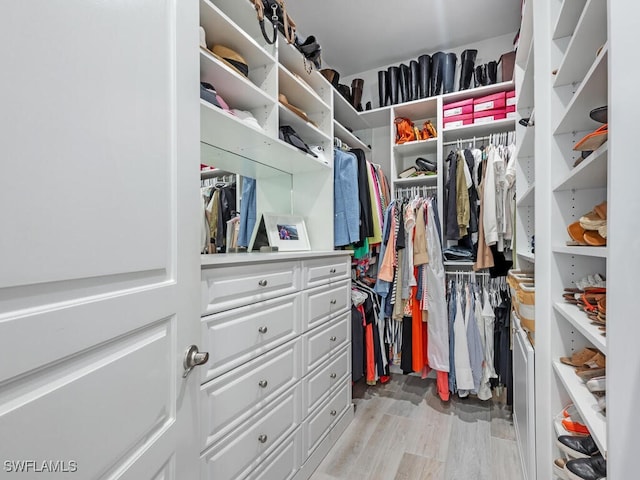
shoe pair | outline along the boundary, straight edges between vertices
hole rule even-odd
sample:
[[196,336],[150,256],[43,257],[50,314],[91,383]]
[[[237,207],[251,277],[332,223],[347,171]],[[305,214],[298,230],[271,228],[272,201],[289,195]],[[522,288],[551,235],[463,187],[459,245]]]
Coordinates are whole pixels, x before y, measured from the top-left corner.
[[580,437],[580,436],[563,435],[558,437],[557,443],[562,451],[572,458],[562,466],[563,460],[558,458],[554,463],[554,471],[560,478],[564,478],[572,480],[606,480],[606,461],[600,453],[596,444],[591,436]]

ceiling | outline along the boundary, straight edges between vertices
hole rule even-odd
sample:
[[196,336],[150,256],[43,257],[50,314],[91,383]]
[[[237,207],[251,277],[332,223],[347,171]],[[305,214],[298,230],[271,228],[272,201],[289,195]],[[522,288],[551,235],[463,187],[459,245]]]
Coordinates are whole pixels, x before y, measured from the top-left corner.
[[404,0],[400,1],[362,0],[286,0],[286,9],[297,25],[299,35],[303,38],[313,34],[322,48],[323,65],[337,70],[344,76],[355,74],[435,51],[463,45],[517,31],[520,21],[520,0]]

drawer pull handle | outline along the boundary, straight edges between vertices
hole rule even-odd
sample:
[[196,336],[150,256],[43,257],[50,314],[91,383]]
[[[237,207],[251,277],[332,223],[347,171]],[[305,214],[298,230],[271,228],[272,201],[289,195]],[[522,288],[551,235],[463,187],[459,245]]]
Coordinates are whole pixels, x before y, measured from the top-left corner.
[[266,279],[265,279],[258,281],[259,286],[263,287],[267,286],[268,282]]
[[331,373],[330,376],[330,378],[335,379],[337,375],[335,374],[337,373]]
[[258,383],[261,388],[266,388],[268,384],[268,381],[266,380],[260,380],[259,383]]
[[336,269],[335,268],[331,268],[330,271],[331,275],[332,274],[336,273]]
[[259,332],[259,333],[263,334],[267,333],[268,329],[267,326],[261,326],[261,328],[260,326],[258,330]]
[[258,438],[259,442],[264,444],[265,443],[266,443],[268,439],[267,435],[263,434],[261,434]]
[[337,337],[335,336],[331,336],[330,339],[330,341],[335,342],[337,339]]
[[330,415],[335,416],[337,415],[337,411],[335,409],[330,411]]
[[330,304],[334,305],[338,302],[337,301],[336,299],[332,299],[330,302]]

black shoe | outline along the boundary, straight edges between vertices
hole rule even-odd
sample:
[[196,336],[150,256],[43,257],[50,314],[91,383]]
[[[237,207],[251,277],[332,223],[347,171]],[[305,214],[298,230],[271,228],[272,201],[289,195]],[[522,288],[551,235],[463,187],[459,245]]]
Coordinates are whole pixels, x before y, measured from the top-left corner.
[[407,102],[411,100],[411,95],[409,90],[410,70],[409,66],[405,64],[400,64],[399,69],[399,77],[400,99],[400,103]]
[[420,85],[420,74],[419,65],[416,60],[411,60],[409,65],[410,69],[409,89],[410,93],[411,100],[416,100],[420,98],[420,93],[419,89]]
[[486,67],[486,64],[475,66],[474,85],[476,88],[487,85]]
[[388,74],[386,70],[381,70],[383,71],[378,71],[378,81],[379,103],[379,107],[383,107],[389,105],[388,98],[389,100],[389,92],[387,88],[388,82],[387,76]]
[[581,458],[568,461],[565,466],[565,471],[571,480],[601,480],[606,479],[607,474],[606,461],[601,454],[598,454],[588,458]]
[[440,95],[442,92],[443,78],[443,71],[445,56],[446,54],[443,52],[437,52],[432,55],[431,60],[431,95],[434,96]]
[[392,66],[387,68],[387,75],[388,83],[387,88],[390,101],[390,105],[398,104],[399,86],[400,68],[397,66]]
[[431,59],[430,55],[424,55],[418,56],[419,72],[419,77],[420,81],[419,86],[419,98],[426,98],[431,96]]
[[357,78],[352,80],[351,89],[351,94],[352,106],[359,112],[363,111],[361,102],[362,98],[364,81],[365,80]]
[[421,171],[434,172],[438,171],[437,170],[437,165],[435,161],[423,158],[424,157],[418,157],[415,162],[417,169]]
[[455,53],[446,53],[445,56],[443,66],[443,94],[454,92],[455,76],[457,57]]
[[471,85],[471,81],[474,74],[474,69],[475,61],[477,54],[477,50],[473,49],[468,49],[462,52],[460,60],[461,68],[459,90],[464,90],[469,89]]
[[497,84],[497,62],[495,61],[491,61],[486,65],[487,85]]
[[563,452],[575,458],[586,458],[599,453],[598,447],[591,436],[582,436],[562,435],[557,438],[557,444]]

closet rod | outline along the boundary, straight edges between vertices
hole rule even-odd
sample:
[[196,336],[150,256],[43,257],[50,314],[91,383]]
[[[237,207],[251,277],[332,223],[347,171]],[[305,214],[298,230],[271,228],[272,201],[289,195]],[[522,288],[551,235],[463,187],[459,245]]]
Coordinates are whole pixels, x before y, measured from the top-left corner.
[[446,271],[446,275],[457,276],[489,276],[490,274],[489,272],[485,272],[465,271]]
[[471,143],[477,141],[488,140],[495,136],[502,134],[510,134],[516,132],[513,130],[508,130],[510,131],[498,132],[490,135],[475,137],[464,139],[458,139],[446,142],[443,142],[443,146],[454,145],[460,143]]

